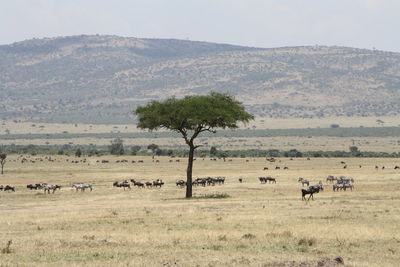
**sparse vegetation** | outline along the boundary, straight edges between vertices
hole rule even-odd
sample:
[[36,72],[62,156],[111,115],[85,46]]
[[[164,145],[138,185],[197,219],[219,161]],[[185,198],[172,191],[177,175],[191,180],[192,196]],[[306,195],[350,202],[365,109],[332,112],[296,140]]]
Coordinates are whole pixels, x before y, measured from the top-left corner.
[[[114,36],[83,36],[29,40],[0,47],[0,69],[7,70],[0,78],[3,87],[0,97],[0,117],[5,118],[35,118],[36,124],[42,122],[101,123],[130,123],[134,118],[125,115],[136,107],[145,104],[149,95],[156,97],[160,100],[174,96],[180,97],[186,94],[205,94],[211,89],[221,93],[228,91],[241,99],[246,99],[246,108],[250,113],[267,118],[318,118],[333,117],[398,116],[400,108],[400,103],[397,91],[399,87],[400,57],[398,53],[341,47],[311,46],[262,49],[210,43],[173,40],[126,38]],[[335,91],[335,97],[330,96]]]
[[[201,265],[250,266],[279,266],[283,264],[299,264],[316,266],[321,259],[334,259],[340,257],[348,266],[397,266],[398,260],[397,249],[400,238],[397,229],[400,199],[398,195],[399,171],[389,167],[399,164],[398,159],[354,158],[313,159],[309,161],[305,158],[276,158],[276,162],[271,163],[262,158],[251,159],[248,163],[240,157],[225,162],[221,159],[216,161],[197,159],[194,175],[199,177],[214,176],[226,176],[225,186],[195,187],[194,196],[226,194],[230,197],[216,198],[194,198],[188,202],[182,196],[183,189],[177,188],[174,182],[184,176],[185,162],[176,157],[173,162],[169,162],[170,157],[159,157],[160,163],[153,162],[150,156],[113,156],[109,155],[86,159],[90,164],[71,164],[65,159],[76,160],[75,156],[52,155],[53,162],[19,163],[17,155],[9,154],[7,158],[7,171],[2,178],[2,183],[16,185],[16,192],[6,193],[0,191],[1,203],[0,230],[2,234],[1,263],[6,266],[28,265],[53,266],[95,266],[126,265],[161,266],[166,263],[187,266]],[[328,174],[337,175],[348,175],[354,177],[356,187],[353,192],[334,192],[328,186],[306,205],[301,200],[298,176],[305,177],[315,184]],[[132,178],[143,181],[160,178],[167,184],[161,189],[135,189],[123,191],[113,189],[111,185],[114,180],[121,180]],[[278,164],[290,166],[288,170],[268,170],[269,175],[279,178],[277,185],[260,186],[257,176],[265,174],[261,167]],[[65,185],[57,194],[44,195],[42,191],[31,191],[26,189],[26,183],[44,182]],[[95,184],[93,192],[77,193],[69,190],[68,183],[78,180]],[[122,159],[130,161],[144,160],[141,164],[115,162]],[[30,159],[49,155],[22,155]],[[386,166],[385,170],[375,171],[375,165]],[[100,159],[110,161],[105,165],[95,162]],[[345,161],[349,168],[343,170],[341,161]],[[243,183],[238,182],[239,177],[245,178]]]

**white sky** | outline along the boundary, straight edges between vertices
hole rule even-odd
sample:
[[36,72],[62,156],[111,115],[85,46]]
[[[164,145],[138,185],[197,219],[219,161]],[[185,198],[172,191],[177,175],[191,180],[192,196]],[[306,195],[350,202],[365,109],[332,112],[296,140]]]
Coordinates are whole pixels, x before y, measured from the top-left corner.
[[0,44],[6,44],[27,39],[36,38],[86,34],[108,34],[133,37],[164,38],[173,38],[215,42],[260,47],[273,47],[307,45],[335,45],[394,51],[400,52],[400,0],[139,0],[0,0]]

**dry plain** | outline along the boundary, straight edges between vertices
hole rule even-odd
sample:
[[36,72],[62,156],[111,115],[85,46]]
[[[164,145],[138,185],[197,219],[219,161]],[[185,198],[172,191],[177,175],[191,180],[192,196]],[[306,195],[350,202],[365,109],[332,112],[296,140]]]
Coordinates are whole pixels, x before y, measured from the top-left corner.
[[[73,164],[66,161],[67,157],[53,156],[55,162],[20,163],[16,155],[10,155],[0,184],[16,185],[16,193],[0,192],[0,266],[232,266],[317,266],[318,262],[327,258],[343,257],[346,266],[398,266],[400,259],[400,170],[394,170],[394,165],[400,165],[399,159],[363,159],[359,158],[343,159],[294,159],[282,158],[273,164],[262,158],[235,158],[231,161],[200,159],[195,160],[194,177],[226,176],[226,185],[194,188],[194,199],[184,200],[184,189],[175,187],[175,180],[184,178],[186,164],[185,160],[169,162],[169,157],[156,158],[161,162],[153,162],[151,158],[131,156],[88,158],[86,163]],[[314,201],[301,201],[299,177],[309,178],[313,184],[325,179],[329,175],[345,175],[355,178],[355,191],[333,192],[331,185],[327,185],[324,191],[316,195]],[[147,182],[157,178],[165,180],[166,185],[162,188],[124,190],[112,187],[112,182],[132,178]],[[31,191],[25,188],[26,184],[42,182],[60,184],[64,187],[55,193],[47,195],[40,191]],[[70,184],[76,182],[92,183],[95,189],[91,192],[76,192],[70,189]],[[267,175],[277,177],[277,184],[260,184],[257,177]],[[271,170],[276,166],[288,166],[289,170]],[[103,159],[111,160],[108,164],[96,163]],[[130,162],[141,158],[145,162],[141,164]],[[127,159],[130,163],[115,163],[122,159]],[[348,167],[344,170],[341,161],[345,161]],[[375,170],[375,164],[386,169]],[[8,250],[6,245],[9,240],[13,240]],[[238,183],[238,178],[244,178],[244,183]],[[30,158],[45,158],[41,155]],[[263,166],[271,169],[264,171]]]

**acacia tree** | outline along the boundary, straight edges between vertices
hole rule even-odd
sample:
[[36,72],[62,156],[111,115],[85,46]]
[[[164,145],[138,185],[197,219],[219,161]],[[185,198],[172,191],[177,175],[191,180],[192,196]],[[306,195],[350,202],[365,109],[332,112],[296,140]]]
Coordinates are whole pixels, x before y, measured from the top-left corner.
[[180,133],[189,147],[187,174],[186,198],[192,198],[192,178],[194,151],[201,145],[195,145],[194,140],[201,132],[210,132],[215,133],[217,128],[226,128],[233,129],[238,128],[238,122],[247,123],[255,117],[244,110],[244,106],[231,95],[212,92],[208,95],[204,96],[187,96],[182,99],[170,98],[162,102],[158,101],[152,101],[145,106],[138,107],[134,112],[138,118],[138,123],[137,127],[142,129],[157,130],[163,128]]
[[1,153],[0,156],[1,173],[2,174],[3,174],[3,170],[6,160],[7,155],[5,153]]

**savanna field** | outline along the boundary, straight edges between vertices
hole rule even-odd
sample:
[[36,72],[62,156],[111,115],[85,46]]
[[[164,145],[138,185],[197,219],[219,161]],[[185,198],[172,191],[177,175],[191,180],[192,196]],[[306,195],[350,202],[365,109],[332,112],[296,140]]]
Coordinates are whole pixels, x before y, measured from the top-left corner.
[[[194,177],[226,176],[225,184],[205,187],[194,187],[194,198],[189,200],[185,199],[185,190],[176,186],[175,182],[186,177],[186,158],[176,162],[177,158],[157,157],[158,163],[149,157],[119,156],[89,157],[86,162],[70,163],[81,158],[52,155],[53,163],[45,159],[46,155],[30,156],[29,161],[22,164],[17,155],[9,155],[0,184],[15,186],[16,192],[0,192],[0,266],[333,266],[335,258],[342,256],[345,266],[400,266],[400,170],[393,167],[400,164],[398,159],[353,158],[349,159],[332,158],[328,159],[282,158],[272,163],[263,158],[238,158],[214,161],[198,158],[194,165]],[[111,186],[113,182],[133,179],[141,181],[152,181],[159,178],[166,182],[162,188],[134,188],[125,190]],[[301,201],[301,185],[298,181],[299,176],[309,180],[311,185],[323,181],[326,190],[314,195],[314,201]],[[333,192],[332,185],[325,181],[328,175],[354,177],[354,190]],[[28,190],[25,185],[32,183],[60,184],[62,188],[53,194],[44,194],[43,190]],[[71,189],[71,184],[76,182],[91,183],[94,191],[77,192]],[[277,179],[277,184],[260,184],[259,176],[271,176]],[[131,163],[140,159],[145,163]],[[129,163],[116,163],[124,159]],[[97,160],[110,160],[108,164]],[[348,166],[344,170],[342,160]]]

